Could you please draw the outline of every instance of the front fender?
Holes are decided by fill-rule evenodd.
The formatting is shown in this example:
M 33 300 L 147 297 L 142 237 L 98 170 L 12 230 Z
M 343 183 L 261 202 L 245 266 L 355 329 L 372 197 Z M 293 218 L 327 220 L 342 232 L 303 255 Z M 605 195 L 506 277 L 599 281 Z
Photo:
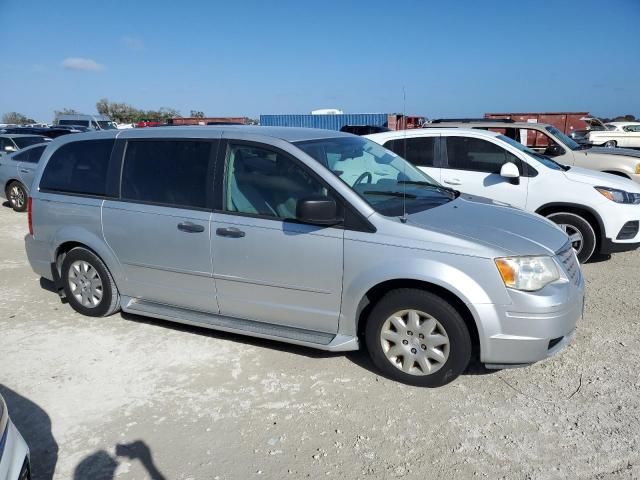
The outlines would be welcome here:
M 432 252 L 428 252 L 428 257 L 405 252 L 408 256 L 404 259 L 389 255 L 387 259 L 373 263 L 359 262 L 345 254 L 345 273 L 344 277 L 341 316 L 339 328 L 340 332 L 349 335 L 355 335 L 357 331 L 357 323 L 361 302 L 372 288 L 385 282 L 395 280 L 412 280 L 430 283 L 447 290 L 468 305 L 475 304 L 512 303 L 499 276 L 497 269 L 490 259 Z M 474 315 L 478 330 L 482 330 L 479 320 Z M 362 265 L 372 265 L 368 268 L 362 269 Z M 357 273 L 350 275 L 351 271 Z M 469 309 L 474 312 L 474 308 Z

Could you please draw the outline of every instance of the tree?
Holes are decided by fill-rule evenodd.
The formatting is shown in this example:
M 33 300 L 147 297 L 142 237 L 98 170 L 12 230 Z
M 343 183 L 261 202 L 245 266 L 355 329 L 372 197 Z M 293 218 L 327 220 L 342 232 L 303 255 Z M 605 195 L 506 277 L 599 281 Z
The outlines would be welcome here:
M 152 121 L 165 122 L 171 118 L 180 117 L 180 112 L 174 108 L 162 107 L 158 110 L 142 110 L 125 103 L 111 102 L 107 99 L 103 98 L 96 103 L 96 108 L 99 114 L 108 116 L 113 120 L 119 123 L 136 123 L 142 121 Z
M 2 123 L 23 125 L 25 124 L 34 123 L 36 121 L 18 112 L 9 112 L 2 115 Z
M 204 118 L 204 113 L 201 111 L 191 110 L 190 113 L 190 117 L 195 118 Z
M 64 115 L 76 115 L 80 113 L 74 109 L 68 108 L 64 108 L 61 110 L 54 110 L 54 120 L 57 120 L 59 116 Z

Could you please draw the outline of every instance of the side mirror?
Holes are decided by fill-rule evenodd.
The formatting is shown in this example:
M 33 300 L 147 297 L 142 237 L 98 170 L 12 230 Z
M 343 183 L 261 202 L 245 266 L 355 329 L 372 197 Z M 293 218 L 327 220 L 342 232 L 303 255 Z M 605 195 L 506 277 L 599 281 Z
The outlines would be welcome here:
M 552 144 L 554 145 L 550 145 L 545 149 L 544 154 L 551 157 L 559 156 L 564 154 L 565 152 L 563 148 L 556 144 Z
M 500 171 L 500 175 L 504 178 L 511 179 L 516 179 L 520 177 L 520 173 L 518 168 L 515 164 L 511 162 L 506 162 L 508 163 L 503 164 Z
M 296 217 L 300 222 L 318 225 L 335 225 L 343 220 L 337 217 L 337 206 L 336 201 L 325 196 L 311 196 L 298 201 L 296 207 Z

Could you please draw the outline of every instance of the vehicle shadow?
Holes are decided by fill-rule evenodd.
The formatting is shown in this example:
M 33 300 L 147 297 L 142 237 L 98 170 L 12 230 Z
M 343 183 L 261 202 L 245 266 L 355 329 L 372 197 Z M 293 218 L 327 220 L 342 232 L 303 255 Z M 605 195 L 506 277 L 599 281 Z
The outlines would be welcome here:
M 12 209 L 11 205 L 10 205 L 9 201 L 6 201 L 2 203 L 2 206 L 7 208 Z
M 20 432 L 29 447 L 32 461 L 31 467 L 33 480 L 47 480 L 53 477 L 58 458 L 58 445 L 52 433 L 51 420 L 47 413 L 38 405 L 4 385 L 0 384 L 0 392 L 7 404 L 11 420 Z
M 182 332 L 221 339 L 225 339 L 247 345 L 271 349 L 303 356 L 310 358 L 328 358 L 340 355 L 345 352 L 330 352 L 319 350 L 309 347 L 286 343 L 275 340 L 264 339 L 240 334 L 233 333 L 180 323 L 162 320 L 135 314 L 120 312 L 121 317 L 126 320 L 147 324 Z
M 247 345 L 274 350 L 315 359 L 329 358 L 343 356 L 356 365 L 378 376 L 390 379 L 376 368 L 370 358 L 363 340 L 360 341 L 361 348 L 355 351 L 341 352 L 330 352 L 316 349 L 309 347 L 286 343 L 275 340 L 265 339 L 184 324 L 161 320 L 135 314 L 120 312 L 123 319 L 189 333 L 232 341 Z M 463 375 L 488 375 L 498 372 L 499 370 L 485 368 L 483 364 L 476 360 L 472 360 Z
M 592 257 L 588 260 L 588 264 L 605 262 L 611 259 L 611 254 L 608 254 L 594 253 Z
M 126 458 L 130 460 L 139 460 L 148 474 L 148 478 L 155 480 L 166 480 L 166 478 L 159 470 L 155 464 L 149 447 L 143 440 L 137 440 L 127 444 L 116 444 L 114 457 L 104 450 L 99 450 L 85 457 L 75 468 L 73 478 L 75 480 L 83 480 L 87 479 L 98 480 L 110 480 L 114 479 L 116 470 L 119 465 L 118 457 Z

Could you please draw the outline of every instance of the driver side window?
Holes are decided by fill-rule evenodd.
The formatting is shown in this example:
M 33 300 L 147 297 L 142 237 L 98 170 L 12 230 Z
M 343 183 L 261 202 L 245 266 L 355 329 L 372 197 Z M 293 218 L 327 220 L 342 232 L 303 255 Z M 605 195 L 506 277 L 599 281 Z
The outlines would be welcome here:
M 265 148 L 246 145 L 231 145 L 228 150 L 226 163 L 224 205 L 226 211 L 285 219 L 295 219 L 298 200 L 312 196 L 327 196 L 327 189 L 316 179 L 291 158 L 281 153 Z

